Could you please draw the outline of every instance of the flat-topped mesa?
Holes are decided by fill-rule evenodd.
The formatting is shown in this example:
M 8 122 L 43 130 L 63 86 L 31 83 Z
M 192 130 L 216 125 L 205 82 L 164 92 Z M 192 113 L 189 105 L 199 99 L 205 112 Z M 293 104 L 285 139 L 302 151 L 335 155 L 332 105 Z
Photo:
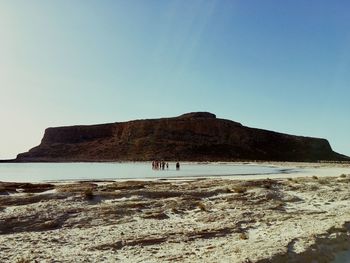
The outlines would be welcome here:
M 46 128 L 44 136 L 41 142 L 42 144 L 59 143 L 80 143 L 82 142 L 96 140 L 104 138 L 108 138 L 114 136 L 114 124 L 103 124 L 99 125 L 86 125 L 72 126 L 52 128 Z
M 189 123 L 187 124 L 193 123 L 193 121 L 197 122 L 197 123 L 201 122 L 210 123 L 215 123 L 219 121 L 219 123 L 227 122 L 231 125 L 242 126 L 242 124 L 241 123 L 230 120 L 221 119 L 217 119 L 215 114 L 208 112 L 189 112 L 191 113 L 186 113 L 171 119 L 176 119 L 182 121 L 186 121 Z
M 187 113 L 179 116 L 176 118 L 181 119 L 190 119 L 207 118 L 216 119 L 216 115 L 208 112 L 190 112 L 192 113 Z
M 194 112 L 171 118 L 152 119 L 95 125 L 87 125 L 50 128 L 46 129 L 44 136 L 40 145 L 27 152 L 17 155 L 17 161 L 48 161 L 52 162 L 93 161 L 143 161 L 156 159 L 198 161 L 227 161 L 250 160 L 287 161 L 337 161 L 350 160 L 348 157 L 333 152 L 327 140 L 323 139 L 289 135 L 270 131 L 246 127 L 237 122 L 216 118 L 215 114 L 204 112 Z

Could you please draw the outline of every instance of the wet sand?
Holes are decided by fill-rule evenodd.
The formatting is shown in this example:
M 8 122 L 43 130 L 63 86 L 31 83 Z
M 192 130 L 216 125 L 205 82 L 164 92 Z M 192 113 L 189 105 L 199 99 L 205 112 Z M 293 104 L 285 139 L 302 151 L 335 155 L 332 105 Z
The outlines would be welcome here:
M 207 178 L 170 180 L 99 182 L 86 182 L 43 184 L 0 183 L 0 262 L 105 262 L 283 262 L 310 262 L 314 259 L 318 259 L 322 262 L 331 262 L 337 252 L 350 248 L 350 175 L 345 174 L 334 177 L 310 177 L 274 179 L 235 180 L 228 178 Z

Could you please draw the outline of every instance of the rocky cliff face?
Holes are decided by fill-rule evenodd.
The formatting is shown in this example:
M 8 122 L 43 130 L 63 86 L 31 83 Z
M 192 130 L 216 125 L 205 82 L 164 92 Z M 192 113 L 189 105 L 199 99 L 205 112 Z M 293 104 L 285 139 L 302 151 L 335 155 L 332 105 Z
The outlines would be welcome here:
M 27 152 L 18 155 L 17 161 L 122 161 L 131 160 L 135 161 L 159 159 L 169 160 L 212 161 L 257 160 L 290 161 L 348 160 L 345 156 L 333 152 L 327 140 L 323 139 L 295 136 L 258 129 L 243 126 L 239 123 L 223 119 L 217 119 L 214 114 L 203 112 L 183 114 L 180 117 L 144 120 L 138 120 L 126 122 L 97 125 L 50 128 L 46 129 L 45 134 L 40 145 Z

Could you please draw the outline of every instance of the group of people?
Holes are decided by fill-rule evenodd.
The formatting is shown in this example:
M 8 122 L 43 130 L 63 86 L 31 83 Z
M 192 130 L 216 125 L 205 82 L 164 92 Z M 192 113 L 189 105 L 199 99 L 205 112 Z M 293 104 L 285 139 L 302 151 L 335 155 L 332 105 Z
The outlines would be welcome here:
M 161 170 L 159 169 L 164 170 L 165 168 L 167 169 L 169 168 L 169 164 L 163 161 L 153 161 L 152 164 L 152 169 L 157 170 Z
M 162 170 L 169 169 L 169 164 L 168 162 L 155 160 L 156 161 L 152 161 L 152 169 L 155 170 Z M 180 168 L 180 164 L 178 161 L 176 164 L 176 169 L 179 170 Z

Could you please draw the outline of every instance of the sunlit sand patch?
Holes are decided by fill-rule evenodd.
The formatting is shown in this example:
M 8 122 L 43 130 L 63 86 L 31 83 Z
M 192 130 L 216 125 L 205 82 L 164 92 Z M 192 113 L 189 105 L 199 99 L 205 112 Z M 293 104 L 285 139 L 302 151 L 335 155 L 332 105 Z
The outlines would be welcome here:
M 350 195 L 349 191 L 350 175 L 345 174 L 337 177 L 320 177 L 250 180 L 208 179 L 180 180 L 127 181 L 96 183 L 92 181 L 72 183 L 21 186 L 1 183 L 0 188 L 5 192 L 15 192 L 0 197 L 0 262 L 15 262 L 19 260 L 29 260 L 48 261 L 53 260 L 68 261 L 73 257 L 78 261 L 108 262 L 119 260 L 126 262 L 162 262 L 167 261 L 190 262 L 283 262 L 287 260 L 304 261 L 311 257 L 319 257 L 331 261 L 335 252 L 348 248 L 350 232 Z M 28 193 L 18 194 L 24 187 Z

